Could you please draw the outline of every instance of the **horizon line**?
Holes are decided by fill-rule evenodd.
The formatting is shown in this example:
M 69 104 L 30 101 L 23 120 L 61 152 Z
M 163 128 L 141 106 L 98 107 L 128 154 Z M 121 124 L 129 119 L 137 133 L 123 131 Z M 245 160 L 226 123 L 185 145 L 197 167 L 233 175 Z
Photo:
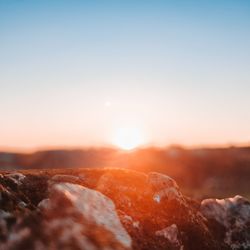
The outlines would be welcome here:
M 122 149 L 116 146 L 112 145 L 88 145 L 84 146 L 82 145 L 68 146 L 64 145 L 52 146 L 46 146 L 36 147 L 22 148 L 18 147 L 4 146 L 0 147 L 0 153 L 11 153 L 30 154 L 38 152 L 63 150 L 67 151 L 80 150 L 90 150 L 94 149 L 99 150 L 106 149 L 110 149 L 118 151 L 129 152 L 133 152 L 139 150 L 154 148 L 155 149 L 163 149 L 180 148 L 185 150 L 208 149 L 223 149 L 236 147 L 237 148 L 245 148 L 250 147 L 250 142 L 247 142 L 243 143 L 228 143 L 206 144 L 195 144 L 193 145 L 174 143 L 162 145 L 148 144 L 139 146 L 133 149 L 129 150 Z

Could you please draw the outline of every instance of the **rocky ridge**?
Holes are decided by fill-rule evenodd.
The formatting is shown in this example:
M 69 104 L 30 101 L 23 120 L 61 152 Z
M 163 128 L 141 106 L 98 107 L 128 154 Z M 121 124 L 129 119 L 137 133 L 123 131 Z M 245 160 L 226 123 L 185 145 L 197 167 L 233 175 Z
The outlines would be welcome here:
M 198 202 L 183 195 L 175 181 L 168 176 L 153 172 L 146 174 L 124 169 L 73 169 L 9 172 L 2 172 L 0 176 L 0 249 L 7 250 L 17 249 L 52 250 L 56 249 L 111 250 L 148 250 L 169 249 L 173 250 L 228 249 L 250 249 L 250 202 L 239 196 L 223 200 L 209 199 Z

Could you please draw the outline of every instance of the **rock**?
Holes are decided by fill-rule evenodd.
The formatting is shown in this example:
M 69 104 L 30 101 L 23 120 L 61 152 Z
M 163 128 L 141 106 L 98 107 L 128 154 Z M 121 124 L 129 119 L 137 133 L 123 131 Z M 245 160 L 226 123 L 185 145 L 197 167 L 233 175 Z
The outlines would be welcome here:
M 96 189 L 106 195 L 113 200 L 117 208 L 122 211 L 120 218 L 125 227 L 130 234 L 133 240 L 133 245 L 134 249 L 146 249 L 150 250 L 157 249 L 176 249 L 176 244 L 174 244 L 167 238 L 157 236 L 156 232 L 175 224 L 179 229 L 183 239 L 183 246 L 187 249 L 222 249 L 221 244 L 214 239 L 206 224 L 206 219 L 198 213 L 197 209 L 187 202 L 187 201 L 180 192 L 176 183 L 170 178 L 161 174 L 155 173 L 150 173 L 146 175 L 131 171 L 115 170 L 104 174 L 99 180 Z M 139 222 L 139 228 L 134 228 L 134 221 Z M 133 218 L 130 223 L 127 216 Z
M 45 212 L 54 213 L 61 208 L 58 204 L 63 204 L 65 203 L 69 206 L 65 208 L 65 213 L 69 212 L 71 214 L 78 214 L 84 217 L 85 223 L 86 221 L 90 224 L 101 227 L 103 231 L 106 230 L 110 233 L 112 233 L 119 244 L 125 248 L 131 248 L 131 239 L 122 225 L 116 213 L 114 203 L 108 198 L 99 192 L 79 185 L 66 183 L 62 183 L 53 185 L 50 191 L 51 197 L 49 201 L 46 206 Z M 62 225 L 63 227 L 63 220 Z
M 15 184 L 20 185 L 25 178 L 25 175 L 24 175 L 20 173 L 16 172 L 17 173 L 6 174 L 5 177 L 6 177 L 14 182 Z
M 232 249 L 250 249 L 250 202 L 244 198 L 238 195 L 232 198 L 222 199 L 207 199 L 202 201 L 201 206 L 201 211 L 205 217 L 211 221 L 211 225 L 215 221 L 221 225 L 220 231 L 223 231 L 222 236 L 221 236 L 226 244 Z
M 160 203 L 162 199 L 174 200 L 178 200 L 181 203 L 185 203 L 181 193 L 177 184 L 173 179 L 165 175 L 153 172 L 152 172 L 148 174 L 148 181 L 152 188 L 155 192 L 153 196 L 153 200 L 158 203 Z
M 41 174 L 31 175 L 32 174 L 27 174 L 21 185 L 18 187 L 17 191 L 25 197 L 26 197 L 27 202 L 35 209 L 40 201 L 48 197 L 48 182 L 49 178 L 45 175 Z
M 52 185 L 57 182 L 57 183 L 64 182 L 75 183 L 79 183 L 77 182 L 81 179 L 80 178 L 75 176 L 69 175 L 54 175 L 50 180 L 50 184 L 52 184 Z
M 150 184 L 153 188 L 154 189 L 159 191 L 160 190 L 167 188 L 174 188 L 178 190 L 179 190 L 179 188 L 176 182 L 170 177 L 163 174 L 158 173 L 154 172 L 150 172 L 148 175 L 148 179 Z
M 15 177 L 5 173 L 0 174 L 0 249 L 9 250 L 46 250 L 53 250 L 57 249 L 68 250 L 156 250 L 166 249 L 171 250 L 212 250 L 245 249 L 249 248 L 249 202 L 241 197 L 222 200 L 206 200 L 201 203 L 183 195 L 175 181 L 170 177 L 153 172 L 145 174 L 130 170 L 106 168 L 108 169 L 70 169 L 66 170 L 26 171 L 20 173 L 24 178 Z M 12 179 L 19 180 L 15 183 Z
M 0 210 L 0 240 L 3 241 L 7 239 L 8 235 L 8 228 L 10 225 L 12 219 L 14 218 L 12 214 L 3 210 Z
M 3 182 L 13 190 L 13 191 L 18 189 L 23 183 L 23 182 L 25 179 L 25 175 L 22 174 L 17 172 L 13 172 L 15 173 L 5 174 L 4 176 L 2 175 L 0 179 L 1 179 L 1 183 Z
M 184 247 L 181 242 L 178 238 L 180 237 L 178 229 L 176 225 L 174 224 L 172 224 L 172 225 L 161 230 L 155 232 L 156 237 L 157 236 L 166 238 L 172 245 L 173 247 L 175 246 L 177 250 L 178 249 L 182 250 Z
M 23 209 L 27 207 L 27 204 L 25 202 L 21 201 L 18 203 L 18 207 L 21 209 Z
M 1 185 L 0 183 L 0 209 L 2 209 L 9 212 L 15 211 L 18 206 L 18 203 L 22 201 L 18 195 L 15 191 L 11 190 L 7 187 L 5 185 Z
M 45 210 L 50 209 L 50 206 L 51 202 L 49 198 L 43 200 L 38 204 L 37 208 L 41 210 Z
M 14 249 L 28 249 L 41 250 L 52 249 L 50 250 L 59 249 L 106 250 L 106 249 L 115 250 L 127 250 L 131 249 L 131 238 L 123 227 L 119 219 L 112 201 L 99 192 L 75 184 L 63 183 L 51 185 L 49 192 L 49 198 L 43 200 L 37 205 L 41 213 L 40 217 L 37 213 L 31 214 L 16 225 L 9 235 L 7 242 L 2 247 L 7 250 Z

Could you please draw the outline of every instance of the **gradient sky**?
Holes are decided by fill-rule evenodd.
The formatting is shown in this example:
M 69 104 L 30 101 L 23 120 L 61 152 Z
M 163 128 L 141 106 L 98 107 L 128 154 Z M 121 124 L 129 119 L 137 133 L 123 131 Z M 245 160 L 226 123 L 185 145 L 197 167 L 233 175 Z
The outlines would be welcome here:
M 10 148 L 29 149 L 50 146 L 99 146 L 111 144 L 116 130 L 129 127 L 141 130 L 144 142 L 160 146 L 178 143 L 191 146 L 203 144 L 250 143 L 250 1 L 233 0 L 198 1 L 146 1 L 107 1 L 52 1 L 0 0 L 0 148 Z

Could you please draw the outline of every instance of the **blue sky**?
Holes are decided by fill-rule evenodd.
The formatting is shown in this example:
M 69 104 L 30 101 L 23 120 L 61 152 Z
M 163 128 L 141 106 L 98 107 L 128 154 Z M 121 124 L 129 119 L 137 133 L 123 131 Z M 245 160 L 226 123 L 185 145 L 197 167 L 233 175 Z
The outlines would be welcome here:
M 156 145 L 165 145 L 176 143 L 188 145 L 239 143 L 250 143 L 250 2 L 246 1 L 27 1 L 2 1 L 0 3 L 0 102 L 1 124 L 0 135 L 1 139 L 0 148 L 33 148 L 51 146 L 67 146 L 106 145 L 112 144 L 113 133 L 122 127 L 134 127 L 144 132 L 145 142 Z

